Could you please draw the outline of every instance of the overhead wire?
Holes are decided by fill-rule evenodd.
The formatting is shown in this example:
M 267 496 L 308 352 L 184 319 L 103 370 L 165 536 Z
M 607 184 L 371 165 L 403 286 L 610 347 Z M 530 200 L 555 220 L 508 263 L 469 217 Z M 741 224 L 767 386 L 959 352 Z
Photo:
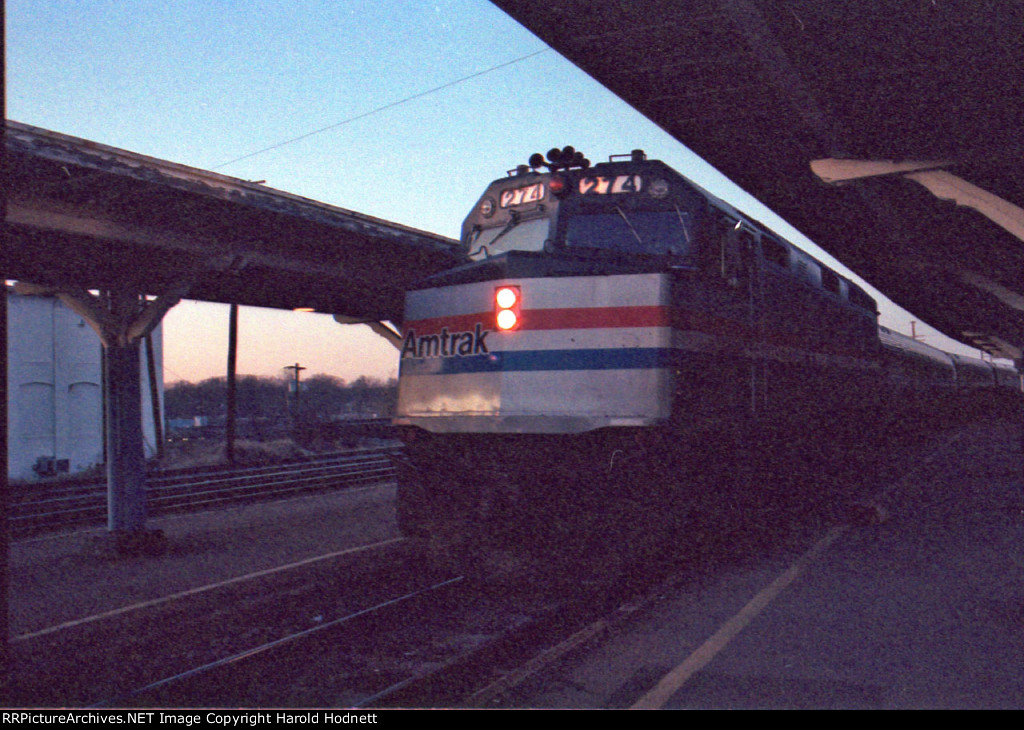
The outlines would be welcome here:
M 340 127 L 376 114 L 455 86 L 496 71 L 522 62 L 551 50 L 549 47 L 506 61 L 488 68 L 395 101 L 332 124 L 274 144 L 247 154 L 235 158 L 208 169 L 216 170 L 256 156 Z

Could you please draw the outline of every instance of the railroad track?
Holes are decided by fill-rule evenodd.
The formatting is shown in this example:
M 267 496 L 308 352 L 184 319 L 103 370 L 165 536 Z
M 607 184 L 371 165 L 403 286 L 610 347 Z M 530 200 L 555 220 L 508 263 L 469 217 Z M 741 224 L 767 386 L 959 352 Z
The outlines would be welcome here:
M 321 621 L 314 626 L 291 632 L 266 642 L 162 678 L 124 694 L 99 702 L 96 706 L 145 706 L 149 707 L 222 706 L 254 707 L 265 706 L 347 706 L 384 685 L 393 674 L 411 670 L 406 668 L 418 664 L 414 655 L 423 648 L 418 640 L 409 638 L 408 633 L 419 634 L 419 627 L 409 632 L 418 617 L 451 600 L 463 577 L 454 577 L 400 591 L 374 604 Z M 267 682 L 265 677 L 277 677 L 277 681 Z
M 661 565 L 646 560 L 623 575 L 610 575 L 581 583 L 579 571 L 531 574 L 499 588 L 434 572 L 417 553 L 382 556 L 365 565 L 328 561 L 211 590 L 33 638 L 15 645 L 23 683 L 14 695 L 31 705 L 93 704 L 99 706 L 187 707 L 191 706 L 274 707 L 439 707 L 493 706 L 537 670 L 564 657 L 639 608 L 636 598 L 678 569 L 675 552 Z M 709 555 L 694 554 L 687 571 L 714 565 Z
M 579 585 L 575 575 L 532 575 L 498 588 L 430 570 L 415 553 L 391 552 L 364 563 L 328 561 L 224 587 L 23 641 L 15 645 L 19 682 L 12 696 L 29 706 L 160 707 L 491 707 L 516 702 L 516 688 L 662 598 L 676 583 L 690 584 L 715 563 L 705 558 L 678 575 L 674 564 L 633 566 L 629 575 Z
M 524 676 L 569 652 L 607 623 L 594 618 L 607 615 L 610 609 L 605 588 L 566 595 L 498 596 L 456 575 L 398 592 L 375 604 L 324 621 L 155 680 L 130 691 L 98 702 L 96 706 L 192 707 L 197 706 L 262 707 L 449 707 L 484 706 L 517 683 L 513 675 Z
M 551 592 L 527 581 L 511 594 L 430 567 L 408 544 L 391 542 L 374 548 L 214 587 L 45 632 L 15 642 L 9 700 L 22 706 L 167 707 L 329 707 L 386 704 L 425 706 L 437 701 L 456 706 L 499 659 L 509 661 L 511 648 L 537 633 L 528 629 L 549 616 L 575 616 L 577 611 L 558 611 L 566 605 L 564 587 Z
M 394 474 L 391 457 L 401 451 L 398 446 L 344 451 L 269 465 L 241 467 L 203 467 L 179 470 L 152 471 L 147 477 L 147 508 L 150 515 L 184 512 L 232 504 L 274 499 L 346 486 L 391 480 Z M 107 487 L 104 479 L 71 480 L 12 489 L 9 524 L 12 537 L 18 538 L 61 529 L 105 524 L 107 512 Z

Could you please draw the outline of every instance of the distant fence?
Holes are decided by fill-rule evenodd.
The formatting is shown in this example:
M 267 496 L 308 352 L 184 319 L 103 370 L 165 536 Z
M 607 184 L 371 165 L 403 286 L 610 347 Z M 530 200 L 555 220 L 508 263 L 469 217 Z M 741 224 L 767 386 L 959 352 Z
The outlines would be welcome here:
M 265 441 L 288 438 L 292 438 L 299 444 L 305 446 L 335 442 L 357 442 L 362 439 L 394 439 L 396 431 L 389 418 L 360 417 L 330 420 L 311 419 L 294 422 L 265 419 L 241 419 L 235 426 L 235 438 L 241 440 Z M 191 424 L 186 426 L 170 422 L 167 430 L 169 441 L 200 439 L 225 440 L 226 426 L 222 419 L 200 426 Z

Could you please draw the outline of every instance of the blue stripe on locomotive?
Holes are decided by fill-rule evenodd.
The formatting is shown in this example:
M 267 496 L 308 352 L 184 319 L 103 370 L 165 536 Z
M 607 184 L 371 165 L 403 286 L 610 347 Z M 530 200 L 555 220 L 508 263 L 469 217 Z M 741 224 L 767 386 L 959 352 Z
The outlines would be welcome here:
M 530 351 L 502 351 L 473 356 L 450 358 L 406 359 L 401 362 L 400 371 L 402 376 L 446 375 L 467 373 L 533 371 L 612 370 L 652 369 L 672 367 L 679 362 L 680 351 L 668 348 L 630 348 L 622 349 L 542 350 Z

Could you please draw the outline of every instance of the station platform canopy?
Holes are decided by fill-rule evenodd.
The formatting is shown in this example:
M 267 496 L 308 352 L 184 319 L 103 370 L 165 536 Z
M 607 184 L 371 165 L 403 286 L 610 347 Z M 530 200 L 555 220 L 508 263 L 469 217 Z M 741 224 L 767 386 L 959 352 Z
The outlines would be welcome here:
M 492 0 L 497 5 L 555 49 L 753 195 L 904 308 L 950 336 L 1001 356 L 1020 358 L 1024 337 L 1024 137 L 1020 130 L 1024 114 L 1024 5 L 986 0 L 921 0 L 871 3 L 854 0 L 674 0 Z
M 6 130 L 9 173 L 5 277 L 56 289 L 125 290 L 157 296 L 170 292 L 193 299 L 289 309 L 305 308 L 359 319 L 401 321 L 405 290 L 418 278 L 458 263 L 462 254 L 454 240 L 215 173 L 192 168 L 10 121 Z

